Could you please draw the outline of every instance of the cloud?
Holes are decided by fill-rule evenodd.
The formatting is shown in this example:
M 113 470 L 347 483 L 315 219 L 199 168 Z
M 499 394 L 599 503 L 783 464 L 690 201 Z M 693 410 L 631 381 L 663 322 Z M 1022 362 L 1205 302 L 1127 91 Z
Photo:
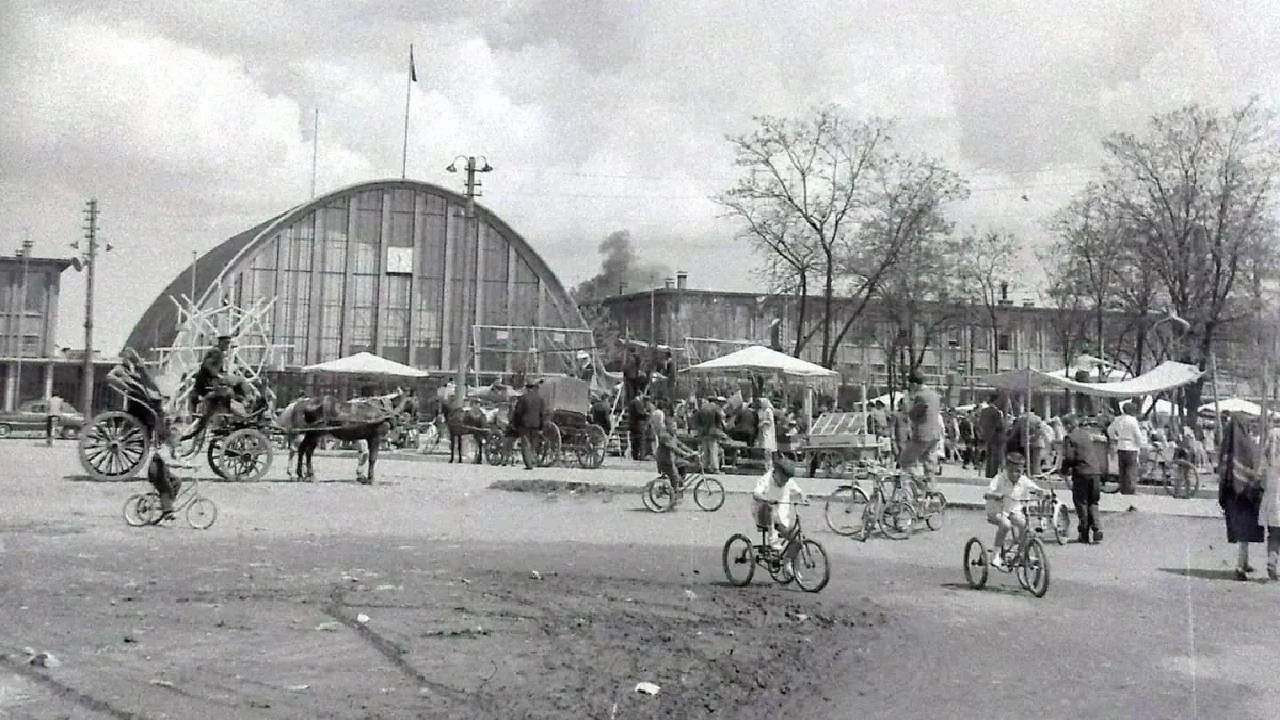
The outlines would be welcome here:
M 320 109 L 319 191 L 400 174 L 408 43 L 414 42 L 420 82 L 412 86 L 408 175 L 461 191 L 461 176 L 443 171 L 456 154 L 484 154 L 496 169 L 483 177 L 482 203 L 512 223 L 570 286 L 599 272 L 596 245 L 613 231 L 629 230 L 643 259 L 689 269 L 692 287 L 750 289 L 755 262 L 709 200 L 735 176 L 724 135 L 746 131 L 754 114 L 794 115 L 833 101 L 857 114 L 898 117 L 897 141 L 906 151 L 937 154 L 972 181 L 973 197 L 952 209 L 957 223 L 1015 232 L 1032 248 L 1046 243 L 1043 221 L 1090 177 L 1103 134 L 1139 128 L 1149 115 L 1192 99 L 1230 106 L 1256 93 L 1280 98 L 1279 4 L 1143 0 L 1027 6 L 984 0 L 957 6 L 937 0 L 911 4 L 684 2 L 680 0 L 604 3 L 581 0 L 520 0 L 497 5 L 450 0 L 305 4 L 276 1 L 176 4 L 162 0 L 16 1 L 0 10 L 0 148 L 0 237 L 18 238 L 29 227 L 40 254 L 59 255 L 80 232 L 82 201 L 97 196 L 103 205 L 103 232 L 119 248 L 102 266 L 101 344 L 117 348 L 140 311 L 200 251 L 309 197 L 313 111 Z M 78 334 L 80 276 L 67 275 L 61 334 L 69 345 Z

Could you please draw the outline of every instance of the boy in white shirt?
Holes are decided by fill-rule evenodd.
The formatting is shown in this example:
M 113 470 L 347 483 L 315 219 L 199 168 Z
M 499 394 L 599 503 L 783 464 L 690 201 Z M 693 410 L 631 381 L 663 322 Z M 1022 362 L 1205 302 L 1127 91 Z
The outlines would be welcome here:
M 1004 568 L 1004 561 L 1000 550 L 1010 529 L 1017 527 L 1016 540 L 1020 541 L 1027 525 L 1027 520 L 1021 509 L 1032 495 L 1044 491 L 1024 473 L 1025 459 L 1021 453 L 1009 452 L 1005 460 L 1005 472 L 992 479 L 984 497 L 992 500 L 997 499 L 1001 500 L 1000 511 L 988 514 L 988 521 L 997 526 L 991 554 L 991 565 L 998 568 Z
M 776 550 L 783 550 L 786 542 L 794 536 L 797 522 L 794 504 L 805 502 L 805 495 L 793 479 L 796 471 L 794 463 L 785 457 L 776 456 L 772 465 L 758 480 L 753 493 L 753 516 L 758 527 L 768 528 L 768 542 Z

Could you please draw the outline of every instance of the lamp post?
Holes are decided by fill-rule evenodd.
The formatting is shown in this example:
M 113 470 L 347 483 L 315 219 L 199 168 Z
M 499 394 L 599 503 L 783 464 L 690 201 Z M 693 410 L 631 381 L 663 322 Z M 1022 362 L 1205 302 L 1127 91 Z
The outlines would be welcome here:
M 494 169 L 484 156 L 478 156 L 483 165 L 477 167 L 477 156 L 457 155 L 445 169 L 452 173 L 458 172 L 458 161 L 463 161 L 466 174 L 465 184 L 467 201 L 466 216 L 470 224 L 471 234 L 475 237 L 478 264 L 480 259 L 479 236 L 479 225 L 475 213 L 475 201 L 481 182 L 477 179 L 476 174 L 490 172 Z M 455 402 L 458 407 L 462 407 L 465 397 L 467 370 L 466 371 L 468 339 L 474 318 L 470 322 L 466 317 L 467 282 L 464 263 L 462 277 L 461 310 L 456 334 L 457 352 L 457 364 Z M 460 262 L 466 258 L 460 247 L 458 257 Z M 475 288 L 478 295 L 479 286 Z M 472 307 L 478 307 L 478 303 Z
M 25 337 L 27 286 L 29 259 L 33 244 L 30 239 L 26 239 L 21 244 L 16 256 L 22 260 L 21 271 L 21 280 L 19 290 L 20 299 L 15 305 L 18 318 L 16 340 L 17 338 L 15 384 L 15 395 L 14 399 L 15 409 L 22 401 L 22 388 L 23 360 L 25 349 Z

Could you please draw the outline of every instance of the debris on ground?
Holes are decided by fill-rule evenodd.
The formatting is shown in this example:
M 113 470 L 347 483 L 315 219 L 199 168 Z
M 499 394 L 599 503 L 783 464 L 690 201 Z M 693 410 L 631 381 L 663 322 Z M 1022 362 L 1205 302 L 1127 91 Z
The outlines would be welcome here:
M 46 652 L 40 652 L 31 656 L 28 662 L 33 665 L 46 668 L 55 668 L 60 667 L 62 663 L 53 654 Z
M 658 694 L 660 687 L 654 683 L 648 682 L 640 682 L 635 687 L 635 692 L 650 695 L 654 695 Z
M 530 574 L 530 579 L 535 580 L 542 580 L 542 576 L 540 572 L 536 570 L 532 570 Z
M 315 630 L 330 632 L 338 631 L 342 626 L 342 624 L 336 621 L 325 621 L 316 626 Z
M 368 623 L 371 619 L 370 617 L 362 613 L 357 615 L 356 619 L 359 623 L 363 624 Z

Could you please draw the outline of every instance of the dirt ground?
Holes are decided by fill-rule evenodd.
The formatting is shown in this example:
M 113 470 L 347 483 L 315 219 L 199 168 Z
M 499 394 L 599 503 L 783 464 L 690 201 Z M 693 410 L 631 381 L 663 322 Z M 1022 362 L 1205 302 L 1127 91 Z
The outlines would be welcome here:
M 714 515 L 687 509 L 661 516 L 642 511 L 637 496 L 612 493 L 513 493 L 487 489 L 495 481 L 573 478 L 575 473 L 388 461 L 372 488 L 342 482 L 201 483 L 221 511 L 213 529 L 125 527 L 118 514 L 123 499 L 146 484 L 85 482 L 68 447 L 45 450 L 14 441 L 1 447 L 0 488 L 6 498 L 0 525 L 0 718 L 736 718 L 893 716 L 897 718 L 1273 718 L 1280 703 L 1280 628 L 1275 609 L 1280 583 L 1230 581 L 1219 525 L 1210 521 L 1135 515 L 1107 516 L 1107 545 L 1050 547 L 1053 577 L 1049 595 L 1036 601 L 1004 575 L 980 593 L 964 587 L 959 558 L 965 537 L 990 534 L 979 513 L 952 513 L 945 528 L 901 541 L 850 542 L 826 531 L 816 508 L 801 512 L 806 527 L 832 555 L 832 583 L 818 596 L 775 586 L 760 577 L 747 589 L 726 586 L 719 562 L 724 538 L 749 528 L 747 500 L 735 495 Z M 322 477 L 344 477 L 351 461 L 326 457 L 316 461 Z M 53 654 L 58 667 L 31 665 L 24 648 Z M 661 687 L 654 697 L 633 692 L 643 680 Z

